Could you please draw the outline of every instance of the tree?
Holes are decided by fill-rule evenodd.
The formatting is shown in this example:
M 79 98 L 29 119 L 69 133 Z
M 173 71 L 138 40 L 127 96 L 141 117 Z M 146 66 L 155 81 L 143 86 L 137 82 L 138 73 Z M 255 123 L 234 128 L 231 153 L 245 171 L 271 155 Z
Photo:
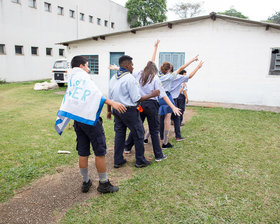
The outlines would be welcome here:
M 226 12 L 219 12 L 216 14 L 226 15 L 236 17 L 248 19 L 248 17 L 243 15 L 242 13 L 237 11 L 237 10 L 232 7 L 230 9 L 225 11 Z
M 175 4 L 172 9 L 171 7 L 169 10 L 173 11 L 181 18 L 190 18 L 195 16 L 199 14 L 200 14 L 201 10 L 202 3 L 193 3 L 195 4 L 182 2 L 177 4 Z
M 144 26 L 149 25 L 155 23 L 162 22 L 166 21 L 167 18 L 166 13 L 167 11 L 166 0 L 128 0 L 125 6 L 128 10 L 128 21 L 130 25 L 131 28 L 140 26 Z
M 278 12 L 275 13 L 275 14 L 268 18 L 267 22 L 275 23 L 280 24 L 280 11 Z

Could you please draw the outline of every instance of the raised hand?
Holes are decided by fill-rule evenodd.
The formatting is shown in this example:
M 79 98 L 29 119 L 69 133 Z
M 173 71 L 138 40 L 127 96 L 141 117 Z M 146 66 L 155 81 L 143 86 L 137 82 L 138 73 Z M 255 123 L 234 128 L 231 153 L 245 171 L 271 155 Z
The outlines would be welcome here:
M 108 68 L 111 70 L 119 70 L 119 68 L 115 63 L 114 65 L 110 65 Z
M 158 45 L 160 42 L 160 40 L 158 40 L 156 41 L 154 46 L 157 47 L 158 47 Z
M 157 40 L 155 43 L 154 47 L 154 51 L 152 57 L 152 62 L 155 62 L 156 54 L 159 42 L 161 41 Z
M 198 56 L 200 55 L 196 55 L 192 60 L 194 63 L 194 61 L 198 61 Z

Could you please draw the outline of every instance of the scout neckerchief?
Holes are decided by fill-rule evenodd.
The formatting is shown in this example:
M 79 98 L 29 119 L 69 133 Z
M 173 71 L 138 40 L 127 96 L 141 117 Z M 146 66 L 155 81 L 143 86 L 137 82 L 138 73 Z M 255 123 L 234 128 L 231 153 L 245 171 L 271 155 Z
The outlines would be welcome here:
M 116 75 L 116 78 L 119 79 L 129 73 L 130 73 L 130 71 L 124 68 L 120 67 L 120 68 Z
M 158 73 L 159 78 L 160 77 L 161 77 L 165 75 L 166 74 L 163 74 L 160 70 Z

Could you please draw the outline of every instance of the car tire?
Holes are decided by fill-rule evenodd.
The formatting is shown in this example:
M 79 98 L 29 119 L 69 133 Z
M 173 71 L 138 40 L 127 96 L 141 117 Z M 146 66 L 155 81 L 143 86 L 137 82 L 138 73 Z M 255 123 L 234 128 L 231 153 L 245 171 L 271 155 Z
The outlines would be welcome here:
M 58 83 L 59 88 L 60 87 L 64 87 L 64 83 Z

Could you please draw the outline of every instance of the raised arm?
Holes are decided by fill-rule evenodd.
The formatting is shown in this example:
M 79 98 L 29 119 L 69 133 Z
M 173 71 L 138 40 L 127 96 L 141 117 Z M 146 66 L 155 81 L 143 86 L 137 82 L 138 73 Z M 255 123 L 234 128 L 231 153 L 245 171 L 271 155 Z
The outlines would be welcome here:
M 183 92 L 185 87 L 186 87 L 186 83 L 183 83 L 183 84 L 180 90 L 180 94 Z
M 202 66 L 204 62 L 200 61 L 199 65 L 193 70 L 189 76 L 189 79 L 193 77 L 196 73 Z
M 152 62 L 156 63 L 155 62 L 155 60 L 157 51 L 158 45 L 160 41 L 158 40 L 157 40 L 154 46 L 154 50 L 152 58 Z
M 169 96 L 164 96 L 163 99 L 172 110 L 175 115 L 177 116 L 181 115 L 181 113 L 180 109 L 175 106 L 170 100 L 168 97 Z
M 185 90 L 184 89 L 183 93 L 186 99 L 186 103 L 187 105 L 189 101 L 188 98 L 187 91 Z
M 109 70 L 119 70 L 119 68 L 116 64 L 112 64 L 114 65 L 110 65 L 109 68 L 108 66 Z
M 200 55 L 196 55 L 195 57 L 188 62 L 181 66 L 176 72 L 178 74 L 188 66 L 195 61 L 199 60 L 198 59 L 198 56 Z

